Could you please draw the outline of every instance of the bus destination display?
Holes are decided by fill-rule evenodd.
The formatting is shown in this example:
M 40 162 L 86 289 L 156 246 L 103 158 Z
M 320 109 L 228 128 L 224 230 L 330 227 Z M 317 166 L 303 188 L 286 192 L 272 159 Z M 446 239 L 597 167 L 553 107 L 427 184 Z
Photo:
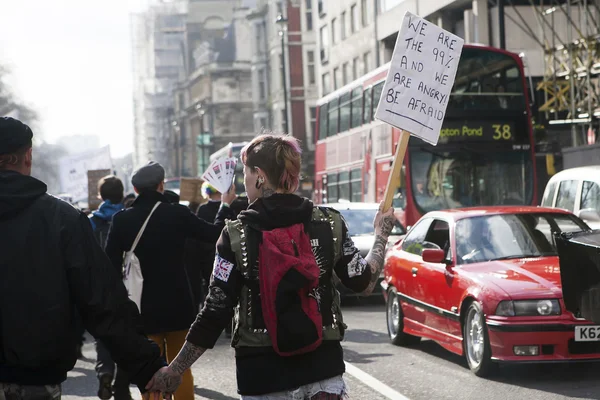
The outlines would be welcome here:
M 459 122 L 445 122 L 440 132 L 440 143 L 449 143 L 453 142 L 474 140 L 496 142 L 514 142 L 516 133 L 513 122 L 489 121 L 463 121 Z

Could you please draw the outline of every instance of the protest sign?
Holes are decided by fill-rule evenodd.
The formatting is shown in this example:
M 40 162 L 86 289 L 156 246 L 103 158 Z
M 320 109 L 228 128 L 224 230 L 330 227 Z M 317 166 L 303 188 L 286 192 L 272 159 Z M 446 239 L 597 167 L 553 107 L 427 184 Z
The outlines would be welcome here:
M 88 198 L 88 176 L 87 171 L 94 170 L 107 169 L 112 170 L 112 160 L 110 154 L 110 147 L 106 146 L 98 150 L 93 150 L 61 158 L 59 162 L 60 179 L 62 191 L 72 196 L 73 201 L 77 202 L 86 201 Z
M 391 207 L 392 198 L 396 189 L 392 183 L 397 181 L 410 135 L 416 136 L 433 145 L 437 144 L 464 43 L 463 39 L 407 11 L 404 17 L 398 36 L 387 76 L 375 116 L 378 119 L 402 130 L 386 191 L 384 209 Z
M 181 178 L 180 185 L 180 201 L 187 201 L 191 203 L 201 203 L 202 201 L 201 189 L 203 182 L 200 178 Z

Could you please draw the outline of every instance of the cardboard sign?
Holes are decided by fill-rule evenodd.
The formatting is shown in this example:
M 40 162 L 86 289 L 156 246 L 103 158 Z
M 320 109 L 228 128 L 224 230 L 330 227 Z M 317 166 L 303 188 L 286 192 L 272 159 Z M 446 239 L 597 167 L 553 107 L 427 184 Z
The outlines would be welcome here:
M 111 174 L 113 172 L 109 169 L 102 169 L 98 170 L 88 170 L 87 173 L 88 200 L 88 206 L 89 210 L 95 210 L 101 205 L 102 201 L 98 192 L 98 184 L 101 179 L 106 176 Z
M 433 145 L 437 144 L 464 43 L 463 39 L 417 16 L 407 12 L 404 17 L 396 43 L 389 70 L 383 89 L 375 117 L 380 120 L 396 127 L 407 131 Z
M 201 189 L 203 182 L 200 178 L 181 178 L 180 185 L 180 201 L 187 201 L 191 203 L 203 203 L 203 198 L 201 193 Z

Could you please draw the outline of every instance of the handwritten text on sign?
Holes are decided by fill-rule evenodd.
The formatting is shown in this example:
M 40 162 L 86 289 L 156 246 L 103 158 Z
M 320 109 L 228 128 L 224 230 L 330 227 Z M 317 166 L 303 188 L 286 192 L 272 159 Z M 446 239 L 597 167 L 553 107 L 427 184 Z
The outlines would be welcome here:
M 443 119 L 445 114 L 463 46 L 464 40 L 419 17 L 407 12 L 403 20 L 402 28 L 398 36 L 387 77 L 376 114 L 376 118 L 409 132 L 432 144 L 437 144 Z

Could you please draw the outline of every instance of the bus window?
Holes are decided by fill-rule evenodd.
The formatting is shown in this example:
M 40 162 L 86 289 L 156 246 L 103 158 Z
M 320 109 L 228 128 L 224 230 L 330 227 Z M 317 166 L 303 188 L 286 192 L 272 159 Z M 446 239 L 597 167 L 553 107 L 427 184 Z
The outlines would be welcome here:
M 372 121 L 372 112 L 371 108 L 372 104 L 372 87 L 368 87 L 364 92 L 364 105 L 363 120 L 365 124 L 366 124 Z
M 350 129 L 351 107 L 350 99 L 351 93 L 346 93 L 341 96 L 340 101 L 340 120 L 339 131 L 344 132 Z
M 350 201 L 355 202 L 362 202 L 362 168 L 355 168 L 350 173 L 350 184 L 351 196 Z
M 384 81 L 380 82 L 374 86 L 373 91 L 373 98 L 372 105 L 373 103 L 371 120 L 373 120 L 378 106 L 381 94 L 383 89 Z
M 338 193 L 338 185 L 337 187 L 338 179 L 338 174 L 330 174 L 332 175 L 328 175 L 327 188 L 327 195 L 328 203 L 334 203 L 338 202 L 339 198 Z
M 339 100 L 340 99 L 336 98 L 329 103 L 328 122 L 328 137 L 335 135 L 339 132 L 338 128 L 339 116 Z
M 525 88 L 523 87 L 522 76 L 518 62 L 511 56 L 498 52 L 494 52 L 473 48 L 465 48 L 462 53 L 449 103 L 449 109 L 498 109 L 517 110 L 521 111 L 525 109 Z
M 315 139 L 318 140 L 323 139 L 327 137 L 328 127 L 328 105 L 327 103 L 322 105 L 319 108 L 319 134 L 317 138 Z

